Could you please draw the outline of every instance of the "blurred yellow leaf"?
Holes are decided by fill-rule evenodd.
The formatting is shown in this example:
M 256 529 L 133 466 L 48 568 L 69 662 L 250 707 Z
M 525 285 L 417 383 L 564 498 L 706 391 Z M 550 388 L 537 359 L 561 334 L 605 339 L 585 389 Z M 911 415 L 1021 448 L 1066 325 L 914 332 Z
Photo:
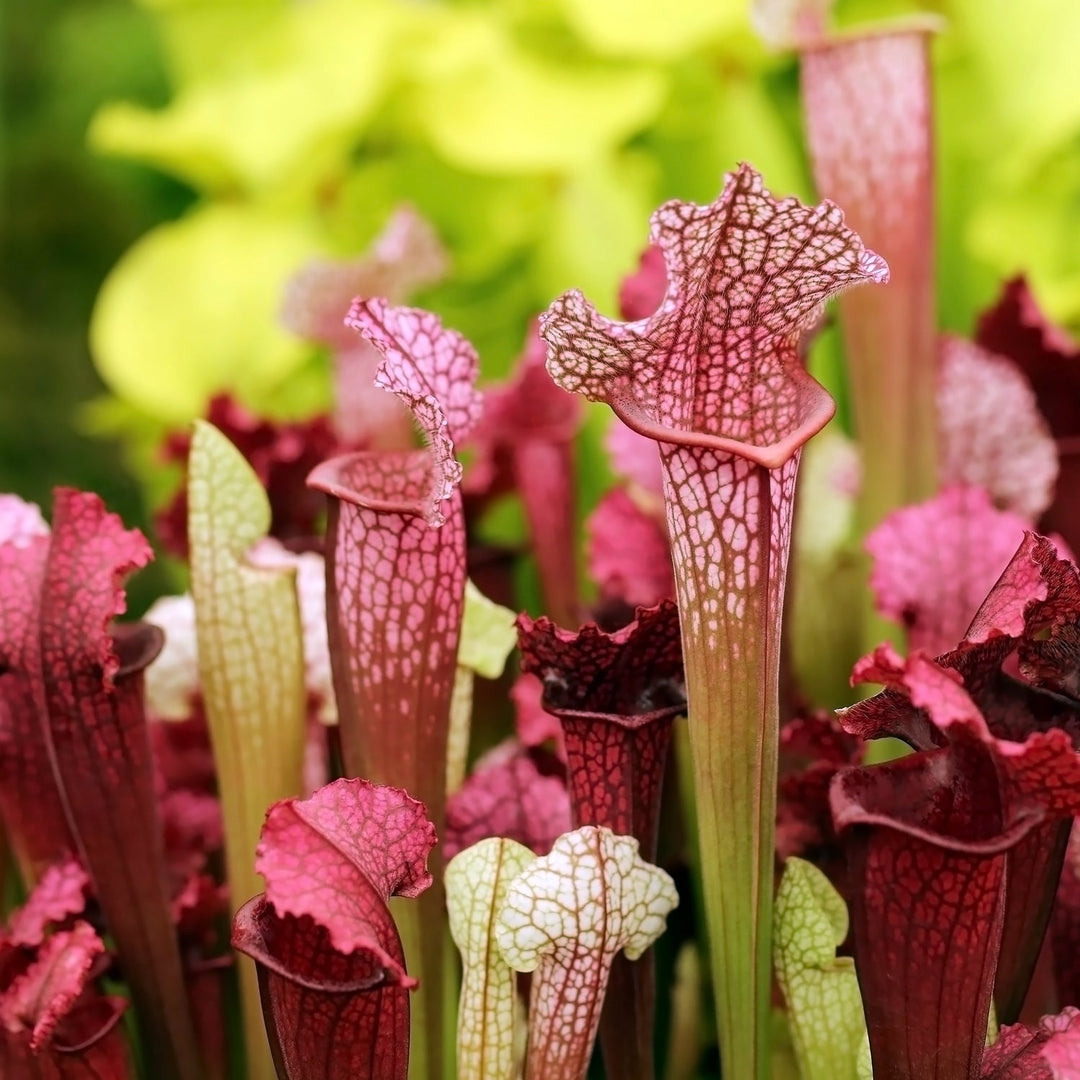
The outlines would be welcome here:
M 313 183 L 342 163 L 373 113 L 394 70 L 399 34 L 411 18 L 404 6 L 373 0 L 320 0 L 213 21 L 203 20 L 187 28 L 185 53 L 197 52 L 197 43 L 207 38 L 206 52 L 217 57 L 210 74 L 183 85 L 168 108 L 157 111 L 126 103 L 109 104 L 96 115 L 90 130 L 91 143 L 98 150 L 147 162 L 210 191 L 256 191 L 303 176 Z M 220 35 L 235 35 L 222 58 Z
M 572 286 L 580 289 L 604 310 L 614 313 L 618 286 L 623 277 L 636 270 L 638 259 L 648 242 L 649 217 L 657 201 L 655 194 L 658 186 L 657 168 L 645 155 L 628 153 L 596 160 L 560 181 L 549 226 L 540 236 L 538 250 L 539 281 L 545 292 L 553 298 Z
M 249 206 L 217 205 L 200 209 L 180 221 L 157 228 L 140 239 L 113 270 L 99 294 L 90 329 L 91 347 L 101 377 L 115 394 L 150 415 L 177 425 L 201 414 L 206 400 L 216 391 L 232 387 L 253 405 L 300 365 L 308 349 L 278 326 L 277 314 L 285 281 L 316 250 L 314 239 L 299 223 L 283 221 Z
M 746 25 L 746 0 L 670 0 L 660 5 L 653 0 L 557 0 L 567 21 L 578 35 L 600 55 L 669 59 L 699 48 L 732 31 Z
M 1080 38 L 1080 6 L 1072 0 L 1041 0 L 1035 11 L 1011 0 L 951 0 L 949 11 L 955 39 L 962 42 L 970 76 L 979 79 L 979 96 L 972 95 L 968 120 L 989 144 L 990 155 L 1000 161 L 1002 155 L 1025 160 L 1032 154 L 1041 154 L 1080 132 L 1080 94 L 1076 93 L 1075 70 L 1076 43 Z
M 970 251 L 996 270 L 995 293 L 999 282 L 1018 273 L 1026 274 L 1040 302 L 1052 319 L 1070 325 L 1080 325 L 1080 247 L 1075 240 L 1080 231 L 1080 157 L 1077 153 L 1080 139 L 1035 163 L 1030 162 L 1027 172 L 1015 182 L 991 170 L 989 188 L 970 208 L 966 238 Z
M 783 100 L 758 72 L 735 65 L 719 68 L 706 57 L 688 57 L 672 74 L 672 94 L 660 119 L 646 138 L 645 144 L 662 165 L 670 194 L 704 203 L 711 202 L 721 189 L 724 174 L 746 160 L 762 173 L 770 189 L 778 194 L 796 194 L 809 199 L 811 190 L 803 155 L 782 112 Z
M 443 157 L 455 165 L 482 173 L 568 172 L 642 130 L 653 120 L 662 102 L 665 84 L 661 72 L 648 68 L 599 65 L 581 58 L 570 64 L 526 52 L 493 22 L 466 16 L 435 26 L 425 48 L 420 50 L 414 72 L 416 84 L 412 98 L 412 117 Z
M 337 191 L 335 202 L 326 215 L 327 229 L 351 238 L 347 253 L 363 248 L 394 206 L 404 202 L 424 207 L 424 216 L 431 221 L 441 239 L 452 252 L 452 279 L 457 282 L 476 279 L 504 266 L 513 254 L 529 248 L 544 229 L 552 193 L 551 184 L 542 178 L 527 176 L 507 178 L 478 175 L 449 165 L 425 146 L 409 145 L 400 148 L 393 157 L 362 160 L 354 166 Z

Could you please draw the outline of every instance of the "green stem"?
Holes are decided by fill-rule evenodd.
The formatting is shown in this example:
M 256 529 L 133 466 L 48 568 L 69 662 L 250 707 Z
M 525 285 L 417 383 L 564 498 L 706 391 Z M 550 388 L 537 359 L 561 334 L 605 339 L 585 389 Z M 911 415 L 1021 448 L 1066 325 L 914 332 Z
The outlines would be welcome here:
M 775 816 L 779 722 L 779 650 L 784 580 L 797 456 L 778 470 L 688 447 L 664 447 L 665 486 L 680 607 L 703 885 L 717 1020 L 725 1076 L 761 1080 L 769 1077 L 771 958 Z M 715 527 L 702 529 L 702 501 L 714 512 Z
M 250 958 L 236 955 L 239 983 L 248 1080 L 275 1080 L 277 1075 L 266 1034 L 255 964 Z
M 753 670 L 761 671 L 763 657 L 747 658 L 746 682 L 714 679 L 708 670 L 691 672 L 690 654 L 703 648 L 702 641 L 687 640 L 690 734 L 698 802 L 698 820 L 714 994 L 725 1075 L 766 1080 L 769 1074 L 768 1045 L 776 769 L 779 720 L 766 718 L 776 702 L 776 679 L 767 695 L 758 696 Z
M 445 895 L 440 876 L 430 889 L 417 898 L 391 904 L 404 950 L 407 972 L 420 980 L 420 986 L 410 996 L 410 1043 L 409 1080 L 441 1080 L 445 1074 L 443 1057 L 444 1037 L 444 977 L 445 945 L 443 929 L 445 921 Z

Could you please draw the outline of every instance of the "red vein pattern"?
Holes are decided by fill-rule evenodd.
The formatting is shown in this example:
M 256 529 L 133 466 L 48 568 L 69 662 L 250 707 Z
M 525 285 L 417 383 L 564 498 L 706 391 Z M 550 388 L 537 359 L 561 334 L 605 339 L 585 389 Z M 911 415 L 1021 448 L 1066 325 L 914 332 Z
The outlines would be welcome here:
M 244 905 L 234 919 L 233 945 L 257 961 L 266 1026 L 279 1075 L 288 1080 L 310 1080 L 341 1075 L 366 1080 L 404 1080 L 409 1069 L 409 991 L 418 984 L 406 972 L 402 944 L 387 902 L 391 896 L 416 897 L 432 883 L 426 864 L 436 833 L 421 804 L 401 791 L 356 780 L 340 780 L 320 789 L 309 800 L 286 799 L 270 807 L 258 849 L 257 868 L 266 879 L 267 891 Z
M 611 634 L 589 624 L 576 633 L 560 629 L 550 619 L 519 616 L 518 627 L 523 671 L 536 675 L 543 681 L 543 706 L 561 721 L 564 736 L 573 828 L 594 824 L 637 839 L 644 860 L 655 861 L 662 785 L 673 720 L 685 711 L 685 692 L 678 612 L 670 599 L 650 609 L 639 609 L 633 622 Z M 653 1042 L 656 979 L 650 951 L 634 964 L 621 956 L 614 959 L 600 1030 L 606 1073 L 610 1080 L 627 1080 L 654 1075 Z
M 78 922 L 71 929 L 56 933 L 41 947 L 32 963 L 7 986 L 0 989 L 0 1076 L 41 1080 L 129 1080 L 135 1076 L 127 1051 L 122 1030 L 117 1024 L 127 1004 L 122 999 L 102 997 L 90 986 L 93 964 L 104 952 L 104 944 L 88 923 Z
M 437 824 L 441 821 L 445 794 L 432 763 L 443 761 L 464 594 L 465 572 L 465 529 L 457 485 L 462 469 L 454 457 L 453 439 L 465 436 L 478 416 L 479 399 L 472 385 L 478 367 L 475 353 L 460 335 L 442 328 L 435 316 L 417 310 L 390 308 L 378 301 L 356 302 L 349 319 L 385 353 L 379 380 L 413 406 L 431 449 L 407 452 L 365 452 L 331 460 L 313 471 L 309 483 L 331 496 L 327 564 L 328 620 L 346 770 L 352 775 L 400 786 L 422 797 Z
M 1080 696 L 1080 571 L 1072 560 L 1060 557 L 1050 540 L 1029 534 L 1021 550 L 1037 566 L 1045 593 L 1030 601 L 1024 608 L 1024 631 L 1018 651 L 1020 672 L 1035 685 L 1075 697 Z
M 1009 1024 L 1018 1017 L 1046 929 L 1072 816 L 1080 810 L 1080 755 L 1074 751 L 1075 712 L 1057 698 L 1028 689 L 1001 674 L 1001 664 L 1011 645 L 1001 634 L 986 644 L 958 650 L 933 661 L 919 654 L 903 662 L 884 646 L 856 666 L 856 679 L 886 683 L 888 690 L 842 713 L 844 728 L 870 738 L 888 730 L 920 750 L 974 741 L 994 764 L 994 777 L 1006 806 L 1037 807 L 1045 819 L 1009 852 L 1004 934 L 996 976 L 995 997 L 998 1014 Z
M 25 880 L 31 885 L 48 866 L 74 851 L 75 845 L 53 772 L 46 728 L 41 669 L 40 641 L 38 631 L 41 590 L 50 543 L 47 528 L 44 533 L 6 535 L 0 546 L 0 758 L 0 813 Z
M 973 487 L 951 487 L 924 503 L 895 510 L 866 537 L 865 546 L 874 561 L 870 581 L 879 612 L 903 626 L 907 632 L 909 648 L 938 656 L 960 641 L 976 612 L 1014 554 L 1031 522 L 1016 514 L 996 509 L 984 489 Z
M 1073 824 L 1070 837 L 1055 898 L 1051 924 L 1054 976 L 1060 1004 L 1072 1006 L 1080 1005 L 1080 829 Z
M 965 641 L 976 643 L 986 642 L 997 634 L 1004 634 L 1012 638 L 1021 638 L 1025 632 L 1027 605 L 1036 599 L 1045 599 L 1048 591 L 1043 566 L 1052 564 L 1057 557 L 1052 545 L 1036 534 L 1029 532 L 994 586 L 987 595 L 964 635 Z
M 362 945 L 368 948 L 390 924 L 372 927 L 370 905 L 357 899 L 365 891 L 388 900 L 390 896 L 416 897 L 433 883 L 425 862 L 436 841 L 435 828 L 427 819 L 424 805 L 397 789 L 378 786 L 362 780 L 339 780 L 320 789 L 309 800 L 289 799 L 276 803 L 268 812 L 256 856 L 256 869 L 266 880 L 266 897 L 279 915 L 310 916 L 327 929 L 333 946 L 342 953 L 351 953 Z M 389 918 L 389 911 L 376 913 L 379 918 Z
M 889 290 L 862 290 L 845 297 L 840 304 L 855 421 L 865 470 L 861 504 L 864 526 L 875 526 L 888 511 L 931 496 L 937 487 L 936 418 L 937 353 L 934 274 L 935 264 L 931 85 L 928 60 L 929 24 L 912 24 L 892 31 L 811 43 L 801 52 L 801 86 L 807 138 L 818 193 L 842 205 L 852 228 L 888 261 L 892 276 Z
M 152 758 L 143 706 L 143 670 L 161 648 L 161 632 L 142 623 L 109 629 L 113 619 L 126 609 L 121 580 L 153 556 L 140 532 L 124 530 L 119 518 L 106 512 L 98 496 L 61 488 L 55 494 L 52 534 L 40 573 L 36 628 L 41 650 L 23 649 L 17 676 L 38 684 L 31 698 L 37 707 L 56 778 L 76 839 L 133 995 L 146 1039 L 162 1051 L 163 1077 L 192 1078 L 201 1076 L 177 943 L 170 916 L 161 829 L 157 814 Z M 21 596 L 28 602 L 30 580 L 24 580 Z M 34 610 L 24 604 L 22 610 L 32 619 Z
M 478 359 L 474 348 L 458 333 L 445 329 L 436 315 L 414 308 L 391 307 L 383 299 L 355 300 L 345 321 L 381 352 L 383 359 L 376 374 L 376 385 L 395 394 L 410 409 L 426 439 L 430 456 L 430 489 L 424 512 L 430 526 L 442 525 L 444 518 L 441 504 L 448 499 L 460 481 L 463 469 L 454 456 L 454 444 L 466 438 L 481 416 L 482 398 L 474 386 L 478 371 Z
M 1013 559 L 976 614 L 961 646 L 934 661 L 917 653 L 904 662 L 885 645 L 856 665 L 853 679 L 885 683 L 886 691 L 841 713 L 845 729 L 869 739 L 890 732 L 920 750 L 976 743 L 993 765 L 995 780 L 1008 813 L 1014 805 L 1038 809 L 1044 820 L 1009 852 L 1003 935 L 994 991 L 999 1016 L 1008 1024 L 1018 1017 L 1049 919 L 1072 819 L 1080 810 L 1080 755 L 1076 751 L 1079 718 L 1070 700 L 1044 690 L 1070 692 L 1076 677 L 1075 627 L 1080 617 L 1080 575 L 1071 563 L 1058 557 L 1049 540 L 1027 533 Z M 1006 674 L 1002 667 L 1017 663 L 1032 685 L 1024 684 Z
M 524 614 L 517 619 L 523 671 L 538 676 L 543 684 L 543 708 L 559 719 L 564 733 L 574 826 L 601 825 L 620 835 L 634 835 L 647 862 L 655 859 L 661 787 L 673 720 L 685 711 L 685 688 L 677 607 L 670 599 L 650 609 L 639 609 L 635 621 L 610 634 L 590 624 L 575 632 L 562 629 L 545 617 L 535 620 Z
M 465 530 L 459 495 L 454 491 L 446 523 L 436 530 L 421 516 L 373 508 L 369 504 L 423 500 L 430 475 L 425 451 L 402 454 L 361 454 L 331 460 L 312 472 L 311 483 L 332 495 L 329 511 L 327 565 L 327 611 L 330 648 L 346 773 L 400 786 L 422 797 L 438 823 L 445 796 L 432 763 L 444 760 L 449 709 L 464 600 L 465 568 Z
M 559 837 L 549 855 L 538 858 L 511 882 L 497 919 L 496 943 L 505 960 L 518 971 L 533 972 L 529 1005 L 529 1040 L 525 1068 L 525 1080 L 585 1080 L 613 960 L 621 952 L 636 961 L 664 930 L 667 916 L 679 900 L 670 876 L 640 858 L 636 839 L 614 835 L 609 829 L 586 826 Z
M 403 302 L 416 289 L 439 280 L 446 268 L 446 255 L 431 226 L 408 206 L 396 210 L 369 250 L 355 259 L 338 262 L 316 260 L 301 269 L 286 286 L 280 317 L 285 326 L 299 336 L 326 344 L 334 350 L 335 392 L 333 427 L 341 441 L 353 448 L 402 449 L 411 445 L 412 427 L 408 409 L 373 385 L 380 358 L 378 352 L 368 341 L 359 341 L 345 320 L 354 297 L 386 296 L 393 303 Z
M 706 207 L 674 201 L 654 213 L 651 238 L 667 259 L 669 289 L 657 313 L 642 322 L 619 324 L 603 317 L 575 290 L 556 300 L 541 319 L 541 333 L 549 347 L 548 369 L 559 384 L 592 400 L 605 400 L 630 427 L 663 443 L 704 448 L 738 455 L 769 468 L 779 468 L 832 416 L 833 405 L 824 390 L 805 373 L 797 357 L 797 338 L 816 321 L 823 303 L 842 289 L 869 281 L 888 281 L 888 269 L 881 257 L 865 250 L 833 203 L 810 209 L 793 198 L 774 200 L 752 168 L 745 165 L 729 176 L 718 201 Z
M 751 167 L 744 165 L 728 177 L 720 197 L 709 207 L 671 201 L 654 213 L 650 238 L 666 259 L 667 291 L 656 313 L 642 321 L 618 324 L 602 317 L 575 291 L 560 297 L 540 320 L 552 376 L 565 388 L 608 403 L 628 426 L 660 443 L 668 521 L 681 616 L 708 908 L 718 914 L 710 933 L 725 1070 L 741 1077 L 757 1077 L 766 1064 L 778 703 L 779 630 L 799 448 L 831 418 L 834 405 L 824 390 L 805 373 L 798 356 L 798 338 L 815 322 L 825 301 L 843 288 L 889 278 L 884 259 L 865 249 L 833 203 L 809 209 L 792 198 L 775 200 Z
M 833 816 L 847 853 L 856 967 L 866 1015 L 875 1080 L 965 1080 L 977 1076 L 983 1049 L 1004 915 L 1006 855 L 1043 817 L 1037 809 L 1006 810 L 990 758 L 972 744 L 916 754 L 875 768 L 855 768 L 839 773 L 830 787 Z
M 326 931 L 311 920 L 276 916 L 262 894 L 246 903 L 234 917 L 232 945 L 256 960 L 268 1039 L 278 1076 L 286 1080 L 324 1080 L 328 1077 L 345 1076 L 363 1080 L 405 1080 L 408 1074 L 409 1044 L 409 985 L 364 950 L 345 956 L 332 948 Z M 398 969 L 405 959 L 397 940 L 396 957 Z
M 997 1041 L 985 1053 L 980 1080 L 1067 1080 L 1080 1074 L 1080 1010 L 1068 1006 L 1059 1014 L 1041 1017 L 1036 1027 L 1018 1024 L 1002 1028 Z
M 402 452 L 364 452 L 330 460 L 313 471 L 308 483 L 330 495 L 327 541 L 327 619 L 345 773 L 405 789 L 422 800 L 439 830 L 445 814 L 445 759 L 465 586 L 465 523 L 458 483 L 462 470 L 454 455 L 454 442 L 467 436 L 480 415 L 481 400 L 473 385 L 479 365 L 475 351 L 461 335 L 444 328 L 434 315 L 415 309 L 388 307 L 384 300 L 355 301 L 348 321 L 384 355 L 376 383 L 398 395 L 412 410 L 428 444 L 427 449 Z M 434 1046 L 441 1026 L 442 890 L 436 886 L 421 903 L 415 929 L 422 958 L 418 966 L 433 989 L 417 1003 Z
M 540 855 L 547 854 L 556 839 L 572 828 L 568 794 L 560 761 L 540 750 L 531 750 L 512 739 L 483 755 L 460 789 L 448 798 L 443 856 L 446 863 L 459 852 L 486 838 L 501 837 L 514 840 Z

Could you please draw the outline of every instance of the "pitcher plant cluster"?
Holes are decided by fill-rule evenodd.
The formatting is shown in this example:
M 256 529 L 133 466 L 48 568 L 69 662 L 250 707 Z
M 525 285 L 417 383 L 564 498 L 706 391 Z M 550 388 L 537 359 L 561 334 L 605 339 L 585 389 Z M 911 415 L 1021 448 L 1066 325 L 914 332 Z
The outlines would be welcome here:
M 515 376 L 478 388 L 479 359 L 469 340 L 407 300 L 419 286 L 450 272 L 433 228 L 403 207 L 366 255 L 298 268 L 281 303 L 286 326 L 334 355 L 336 408 L 303 422 L 272 423 L 225 395 L 164 447 L 187 481 L 158 519 L 158 544 L 188 561 L 191 592 L 159 600 L 140 622 L 125 621 L 125 578 L 153 558 L 152 546 L 89 493 L 58 488 L 49 519 L 15 495 L 0 496 L 0 811 L 13 893 L 0 938 L 0 1076 L 52 1080 L 335 1080 L 694 1079 L 1058 1080 L 1080 1077 L 1080 842 L 1069 835 L 1080 806 L 1080 504 L 1080 349 L 1045 318 L 1023 277 L 1007 282 L 968 340 L 937 333 L 929 23 L 830 37 L 816 5 L 759 5 L 761 29 L 799 49 L 806 128 L 821 204 L 774 196 L 750 163 L 732 169 L 709 206 L 670 200 L 653 213 L 648 248 L 620 291 L 621 320 L 605 316 L 577 290 L 558 296 L 529 329 Z M 577 440 L 586 399 L 610 408 L 607 448 L 616 482 L 576 529 Z M 805 365 L 813 335 L 832 317 L 843 331 L 856 440 L 825 430 L 836 406 Z M 531 537 L 528 551 L 483 542 L 485 513 L 517 498 Z M 534 569 L 543 613 L 516 613 L 521 566 Z M 848 677 L 879 692 L 822 698 Z

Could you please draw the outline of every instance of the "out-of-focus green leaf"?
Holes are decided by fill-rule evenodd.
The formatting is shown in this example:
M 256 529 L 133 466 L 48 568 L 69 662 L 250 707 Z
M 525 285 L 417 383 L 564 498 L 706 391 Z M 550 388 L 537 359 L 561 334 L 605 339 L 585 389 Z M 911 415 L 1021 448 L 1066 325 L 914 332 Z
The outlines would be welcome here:
M 177 90 L 192 83 L 221 77 L 234 68 L 238 50 L 244 43 L 262 32 L 289 4 L 290 0 L 216 0 L 210 4 L 203 0 L 135 0 L 147 8 L 155 9 L 155 19 L 174 85 Z
M 157 112 L 122 103 L 107 106 L 96 118 L 89 137 L 99 150 L 141 160 L 173 173 L 204 189 L 258 191 L 275 184 L 296 183 L 297 173 L 313 184 L 341 164 L 376 107 L 401 51 L 400 33 L 411 20 L 403 5 L 373 0 L 321 0 L 267 11 L 255 33 L 237 38 L 229 65 L 211 78 L 202 78 L 185 85 L 168 108 Z
M 941 200 L 939 219 L 939 294 L 942 325 L 949 329 L 969 333 L 977 312 L 995 299 L 1003 278 L 1023 270 L 1033 282 L 1039 299 L 1056 320 L 1080 322 L 1080 251 L 1072 240 L 1080 226 L 1080 101 L 1070 87 L 1072 41 L 1080 31 L 1080 9 L 1068 0 L 1045 0 L 1036 19 L 1022 9 L 999 0 L 951 0 L 944 8 L 951 22 L 935 46 Z
M 608 454 L 604 446 L 608 431 L 613 421 L 611 410 L 600 402 L 588 402 L 585 407 L 585 422 L 579 435 L 578 446 L 580 463 L 577 476 L 579 518 L 583 518 L 595 508 L 600 499 L 615 483 Z
M 636 268 L 638 258 L 648 242 L 648 220 L 656 201 L 657 169 L 645 155 L 630 152 L 594 161 L 560 181 L 549 226 L 540 237 L 538 248 L 538 286 L 552 299 L 571 287 L 580 289 L 602 309 L 613 313 L 619 281 Z
M 714 0 L 706 4 L 698 0 L 671 0 L 660 5 L 653 0 L 557 0 L 563 15 L 578 35 L 600 55 L 664 59 L 673 59 L 687 52 L 697 50 L 746 22 L 745 0 Z
M 1076 43 L 1080 38 L 1080 6 L 1070 0 L 1050 0 L 1039 5 L 1038 15 L 1011 0 L 954 0 L 949 4 L 955 38 L 964 42 L 965 58 L 980 86 L 981 96 L 967 120 L 983 141 L 993 139 L 993 158 L 1041 156 L 1080 132 L 1080 96 L 1068 82 L 1068 75 L 1075 70 Z
M 750 71 L 726 78 L 721 85 L 719 107 L 710 124 L 725 172 L 732 169 L 741 161 L 750 161 L 761 172 L 768 186 L 778 197 L 796 193 L 801 197 L 811 192 L 801 147 L 794 139 L 766 85 Z M 716 180 L 716 192 L 720 190 L 720 176 Z
M 655 155 L 664 170 L 666 196 L 711 203 L 721 189 L 723 176 L 741 161 L 749 161 L 761 172 L 769 189 L 778 195 L 796 194 L 806 198 L 811 190 L 802 151 L 777 102 L 758 73 L 735 66 L 719 69 L 706 58 L 689 58 L 672 73 L 673 88 L 665 110 L 642 144 Z
M 102 439 L 116 439 L 121 442 L 124 468 L 137 479 L 147 504 L 152 507 L 163 504 L 176 490 L 182 471 L 178 466 L 167 467 L 161 463 L 161 445 L 168 432 L 167 426 L 159 419 L 149 416 L 116 397 L 108 395 L 103 395 L 83 404 L 77 416 L 78 429 L 86 435 Z
M 457 791 L 464 781 L 469 748 L 473 707 L 474 675 L 493 680 L 503 673 L 507 659 L 517 643 L 516 613 L 490 600 L 468 579 L 466 583 L 465 603 L 450 716 L 450 725 L 446 757 L 448 794 Z
M 212 205 L 145 235 L 113 270 L 100 293 L 91 326 L 91 345 L 99 372 L 112 391 L 148 414 L 177 425 L 201 414 L 205 401 L 215 392 L 230 387 L 254 407 L 302 363 L 308 349 L 278 327 L 277 316 L 284 281 L 316 250 L 314 238 L 300 225 L 241 205 Z
M 495 178 L 466 171 L 442 161 L 428 147 L 409 145 L 395 148 L 395 153 L 358 164 L 338 189 L 322 220 L 343 255 L 362 250 L 382 225 L 391 209 L 404 201 L 421 208 L 450 252 L 450 271 L 446 280 L 417 298 L 417 302 L 441 315 L 445 323 L 462 332 L 478 349 L 486 379 L 506 375 L 522 347 L 528 320 L 545 307 L 552 297 L 549 287 L 539 283 L 532 259 L 538 240 L 548 230 L 559 187 L 553 180 L 535 176 Z
M 996 270 L 995 294 L 1002 279 L 1024 271 L 1041 303 L 1053 320 L 1068 324 L 1080 324 L 1080 195 L 1080 129 L 1072 141 L 1056 152 L 1029 164 L 1022 178 L 1012 181 L 1003 177 L 971 214 L 967 235 L 970 250 Z
M 490 600 L 469 579 L 466 583 L 465 605 L 458 656 L 458 664 L 487 679 L 493 679 L 501 676 L 510 653 L 517 644 L 517 634 L 515 626 L 516 613 Z
M 206 0 L 133 0 L 137 5 L 160 13 L 196 10 L 209 6 L 216 6 L 222 9 L 235 9 L 264 10 L 276 7 L 281 7 L 288 0 L 215 0 L 209 5 Z
M 548 211 L 555 188 L 550 180 L 530 176 L 498 178 L 480 175 L 446 163 L 425 146 L 407 145 L 396 147 L 392 156 L 365 160 L 353 168 L 339 189 L 330 215 L 334 232 L 347 236 L 362 231 L 349 241 L 348 254 L 362 249 L 383 224 L 390 210 L 404 201 L 423 208 L 423 217 L 431 222 L 443 243 L 453 252 L 452 276 L 456 281 L 480 279 L 504 267 L 512 254 L 530 249 L 545 228 Z
M 574 64 L 525 51 L 493 21 L 470 13 L 447 20 L 432 32 L 415 65 L 411 113 L 414 122 L 446 160 L 468 170 L 509 174 L 571 171 L 644 129 L 659 110 L 664 90 L 663 74 L 653 68 L 603 65 L 580 58 Z
M 855 496 L 858 489 L 860 465 L 857 447 L 833 424 L 808 444 L 802 458 L 792 553 L 792 584 L 786 621 L 791 661 L 801 691 L 813 706 L 835 708 L 849 699 L 848 673 L 860 653 L 863 638 L 860 602 L 865 592 L 866 564 L 856 553 L 859 544 L 852 535 L 855 522 Z M 823 595 L 830 598 L 828 605 L 821 602 Z

